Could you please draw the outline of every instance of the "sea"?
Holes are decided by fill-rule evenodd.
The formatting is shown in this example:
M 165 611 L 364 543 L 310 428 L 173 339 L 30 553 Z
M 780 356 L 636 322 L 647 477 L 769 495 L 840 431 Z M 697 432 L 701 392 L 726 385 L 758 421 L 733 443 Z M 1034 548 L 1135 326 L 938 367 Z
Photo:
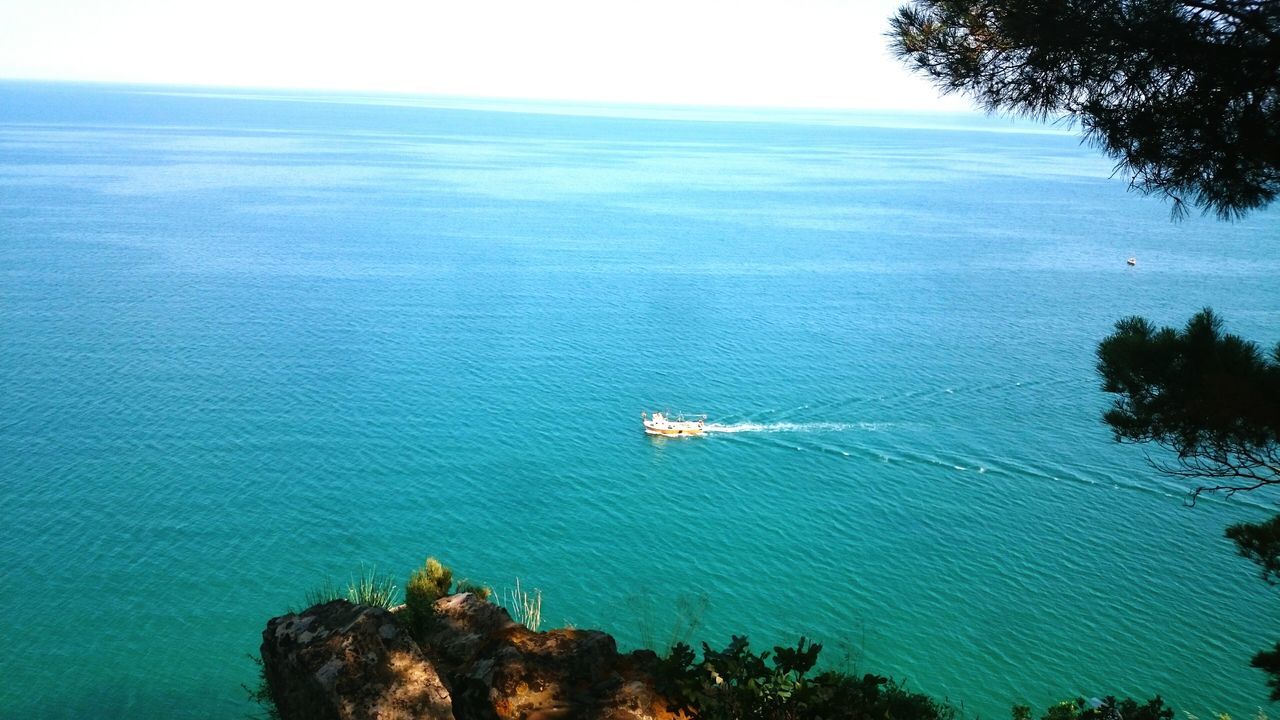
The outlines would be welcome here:
M 960 707 L 964 718 L 1005 718 L 1015 702 L 1043 708 L 1069 697 L 1160 696 L 1184 716 L 1253 718 L 1268 692 L 1250 657 L 1280 640 L 1280 597 L 1222 535 L 1227 524 L 1270 518 L 1278 496 L 1263 491 L 1185 502 L 1192 482 L 1160 473 L 1161 448 L 1116 443 L 1107 427 L 1094 350 L 1118 320 L 1135 314 L 1174 327 L 1211 306 L 1233 332 L 1272 348 L 1280 335 L 1280 213 L 1274 208 L 1231 223 L 1197 215 L 1175 222 L 1165 201 L 1129 191 L 1126 177 L 1071 126 L 962 114 L 663 107 L 8 81 L 0 83 L 0 531 L 0 716 L 7 718 L 241 718 L 259 711 L 246 695 L 266 620 L 302 606 L 309 592 L 373 572 L 402 583 L 430 555 L 505 597 L 516 584 L 542 592 L 542 626 L 606 629 L 626 649 L 684 641 L 722 646 L 739 634 L 761 651 L 805 637 L 821 643 L 824 667 L 882 674 Z M 641 412 L 704 413 L 713 433 L 678 441 L 643 435 Z

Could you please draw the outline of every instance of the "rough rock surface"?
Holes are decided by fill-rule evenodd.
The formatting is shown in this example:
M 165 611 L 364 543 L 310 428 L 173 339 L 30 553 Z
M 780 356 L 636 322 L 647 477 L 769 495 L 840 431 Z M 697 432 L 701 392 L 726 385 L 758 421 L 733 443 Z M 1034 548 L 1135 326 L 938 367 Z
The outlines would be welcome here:
M 435 605 L 437 620 L 419 649 L 390 612 L 336 601 L 269 621 L 261 648 L 270 686 L 283 720 L 310 718 L 370 719 L 545 720 L 573 717 L 596 720 L 671 720 L 682 716 L 669 711 L 667 702 L 655 691 L 652 672 L 657 656 L 647 651 L 619 655 L 614 638 L 600 631 L 562 629 L 537 633 L 511 620 L 505 610 L 466 593 L 441 598 Z
M 393 616 L 385 609 L 354 605 L 344 600 L 335 600 L 297 614 L 290 614 L 270 620 L 264 633 L 261 653 L 268 684 L 282 719 L 349 720 L 453 720 L 451 697 L 437 673 Z
M 441 598 L 436 604 L 437 627 L 426 639 L 429 654 L 453 692 L 455 715 L 466 720 L 544 720 L 552 718 L 598 718 L 612 720 L 656 720 L 677 717 L 667 709 L 667 703 L 653 690 L 652 667 L 657 657 L 647 650 L 619 656 L 614 639 L 601 631 L 561 629 L 537 633 L 511 620 L 505 609 L 466 593 Z

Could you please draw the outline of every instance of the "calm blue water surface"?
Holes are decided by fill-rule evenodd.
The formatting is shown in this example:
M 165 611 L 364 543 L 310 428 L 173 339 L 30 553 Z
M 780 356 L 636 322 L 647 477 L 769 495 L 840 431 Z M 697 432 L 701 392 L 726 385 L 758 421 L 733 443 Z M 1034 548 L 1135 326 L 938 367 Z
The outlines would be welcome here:
M 1209 304 L 1239 333 L 1270 345 L 1280 338 L 1280 212 L 1262 212 L 1234 225 L 1198 218 L 1172 224 L 1165 204 L 1126 192 L 1106 161 L 1067 132 L 972 118 L 601 108 L 0 83 L 0 609 L 7 626 L 0 670 L 0 717 L 237 718 L 252 710 L 243 695 L 263 625 L 327 579 L 343 582 L 364 563 L 403 578 L 430 553 L 474 580 L 542 587 L 546 623 L 607 628 L 627 647 L 667 636 L 682 604 L 709 602 L 696 637 L 720 644 L 743 632 L 761 647 L 807 635 L 825 642 L 830 662 L 894 675 L 986 718 L 1003 718 L 1015 701 L 1041 706 L 1070 695 L 1161 694 L 1180 710 L 1251 715 L 1267 693 L 1248 657 L 1280 638 L 1278 598 L 1221 536 L 1225 524 L 1268 517 L 1275 498 L 1259 494 L 1183 507 L 1184 484 L 1151 471 L 1141 448 L 1115 445 L 1103 424 L 1093 347 L 1126 314 L 1176 325 Z M 734 431 L 676 443 L 641 434 L 641 409 L 698 411 Z

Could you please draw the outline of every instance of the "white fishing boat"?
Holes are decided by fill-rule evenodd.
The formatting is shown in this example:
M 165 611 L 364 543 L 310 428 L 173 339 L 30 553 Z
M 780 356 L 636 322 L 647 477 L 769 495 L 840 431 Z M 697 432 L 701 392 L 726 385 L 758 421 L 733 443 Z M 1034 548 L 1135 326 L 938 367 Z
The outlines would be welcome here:
M 670 437 L 699 436 L 705 433 L 705 415 L 692 420 L 687 420 L 680 414 L 673 419 L 663 412 L 654 412 L 651 417 L 647 412 L 642 412 L 642 420 L 646 434 Z

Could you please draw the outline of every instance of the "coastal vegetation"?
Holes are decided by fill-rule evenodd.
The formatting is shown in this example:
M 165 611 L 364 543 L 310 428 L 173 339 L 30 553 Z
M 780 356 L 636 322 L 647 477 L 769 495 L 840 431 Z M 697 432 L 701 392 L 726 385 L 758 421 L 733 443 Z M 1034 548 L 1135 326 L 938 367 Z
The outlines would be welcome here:
M 1170 199 L 1175 219 L 1186 214 L 1188 205 L 1230 221 L 1268 206 L 1280 192 L 1280 3 L 1249 0 L 1082 2 L 1055 0 L 917 0 L 901 7 L 891 21 L 890 40 L 894 53 L 947 92 L 964 92 L 988 111 L 1079 123 L 1087 139 L 1114 159 L 1132 188 Z M 1152 460 L 1158 471 L 1196 484 L 1188 491 L 1191 506 L 1204 493 L 1236 494 L 1280 484 L 1280 344 L 1268 355 L 1255 343 L 1223 332 L 1223 320 L 1207 308 L 1193 316 L 1181 331 L 1134 317 L 1123 319 L 1096 350 L 1104 391 L 1117 397 L 1103 418 L 1118 441 L 1159 445 L 1172 460 Z M 1261 566 L 1263 580 L 1275 584 L 1280 563 L 1280 516 L 1266 522 L 1234 524 L 1225 530 L 1240 554 Z M 1256 653 L 1250 664 L 1267 674 L 1271 700 L 1280 700 L 1280 641 L 1273 649 Z
M 366 605 L 385 608 L 391 608 L 398 604 L 398 589 L 394 578 L 377 572 L 376 566 L 368 568 L 362 566 L 358 574 L 352 576 L 344 589 L 337 586 L 331 580 L 327 580 L 320 586 L 307 591 L 304 596 L 304 608 L 322 604 L 335 599 L 343 598 L 355 604 Z
M 955 706 L 909 690 L 886 676 L 825 671 L 811 676 L 823 646 L 801 637 L 795 647 L 775 646 L 772 653 L 751 651 L 747 638 L 735 636 L 722 651 L 703 643 L 701 661 L 687 644 L 678 643 L 659 665 L 659 689 L 676 702 L 680 710 L 699 720 L 787 720 L 795 718 L 836 718 L 852 720 L 890 718 L 897 720 L 951 720 L 958 715 Z
M 1280 484 L 1280 343 L 1269 356 L 1257 344 L 1224 331 L 1224 321 L 1209 308 L 1193 316 L 1183 329 L 1157 327 L 1139 316 L 1117 322 L 1115 333 L 1103 340 L 1098 349 L 1098 368 L 1103 380 L 1103 391 L 1116 396 L 1103 418 L 1118 442 L 1153 443 L 1167 450 L 1166 459 L 1151 460 L 1162 473 L 1200 482 L 1190 493 L 1191 504 L 1206 492 L 1235 493 Z M 1254 530 L 1229 533 L 1242 544 L 1241 551 L 1263 567 L 1263 580 L 1273 581 L 1280 566 L 1270 533 L 1258 526 Z
M 378 574 L 375 566 L 367 571 L 363 567 L 360 573 L 352 578 L 347 587 L 346 597 L 353 603 L 385 608 L 390 608 L 398 604 L 397 585 L 392 577 Z
M 449 594 L 453 584 L 452 571 L 433 557 L 429 557 L 421 568 L 414 570 L 405 586 L 405 602 L 404 617 L 407 629 L 415 639 L 420 639 L 429 631 L 434 621 L 435 613 L 433 606 L 436 600 Z
M 1112 720 L 1119 718 L 1126 720 L 1172 720 L 1174 716 L 1173 709 L 1165 705 L 1161 697 L 1157 696 L 1142 704 L 1130 698 L 1119 699 L 1110 696 L 1100 699 L 1096 698 L 1092 699 L 1078 698 L 1057 703 L 1051 706 L 1041 715 L 1040 720 Z M 1032 720 L 1032 708 L 1026 705 L 1015 705 L 1012 710 L 1012 720 Z M 1219 715 L 1217 720 L 1231 720 L 1227 715 Z
M 1204 493 L 1234 494 L 1280 485 L 1280 342 L 1269 355 L 1258 344 L 1223 331 L 1223 320 L 1208 309 L 1194 315 L 1183 329 L 1157 327 L 1139 316 L 1122 320 L 1097 349 L 1104 391 L 1117 396 L 1103 418 L 1119 442 L 1152 443 L 1165 449 L 1164 459 L 1151 460 L 1158 471 L 1197 483 L 1188 493 L 1191 505 Z M 1279 514 L 1266 521 L 1232 524 L 1225 532 L 1240 554 L 1259 566 L 1262 581 L 1275 585 L 1280 571 L 1280 518 Z M 1250 664 L 1267 674 L 1271 701 L 1280 700 L 1280 641 L 1273 649 L 1255 653 Z
M 819 668 L 822 645 L 801 637 L 795 646 L 774 646 L 771 651 L 756 652 L 745 636 L 735 636 L 721 650 L 702 642 L 700 657 L 687 642 L 677 641 L 662 653 L 647 654 L 653 688 L 668 703 L 671 711 L 696 720 L 957 720 L 965 716 L 962 706 L 908 689 L 904 683 L 884 675 L 857 672 L 855 668 Z M 392 608 L 392 615 L 429 657 L 436 656 L 433 636 L 449 626 L 437 615 L 436 600 L 468 592 L 484 603 L 495 599 L 490 587 L 469 581 L 454 582 L 452 570 L 431 556 L 409 576 L 405 589 L 405 605 Z M 1110 697 L 1068 700 L 1050 706 L 1039 720 L 1172 720 L 1173 712 L 1159 696 L 1144 702 Z M 351 604 L 387 608 L 383 602 L 393 581 L 363 569 L 347 589 Z M 533 632 L 540 621 L 541 591 L 526 591 L 519 582 L 509 594 L 513 619 Z M 280 718 L 264 663 L 264 659 L 252 658 L 259 667 L 260 684 L 245 688 L 250 698 L 260 705 L 266 718 Z M 307 595 L 319 604 L 342 599 L 330 583 L 327 591 Z M 1012 705 L 1012 720 L 1033 720 L 1030 706 Z M 706 603 L 704 596 L 694 612 L 685 607 L 680 612 L 700 617 Z M 677 630 L 693 630 L 681 623 Z
M 508 590 L 506 607 L 514 620 L 534 631 L 538 631 L 542 621 L 542 594 L 540 589 L 526 590 L 522 588 L 519 578 L 517 578 L 514 588 Z
M 695 633 L 701 628 L 704 617 L 710 605 L 710 597 L 706 594 L 680 594 L 672 600 L 668 597 L 657 598 L 650 593 L 635 593 L 626 599 L 628 614 L 636 621 L 640 646 L 652 650 L 660 655 L 667 655 L 679 644 L 689 644 L 693 642 Z M 674 616 L 668 625 L 660 625 L 658 617 L 669 609 L 674 609 Z M 658 603 L 674 605 L 672 608 L 658 607 Z
M 1084 2 L 1077 0 L 919 0 L 903 5 L 891 20 L 890 48 L 910 66 L 931 78 L 943 92 L 967 94 L 987 111 L 1079 123 L 1087 140 L 1113 158 L 1133 189 L 1169 198 L 1176 216 L 1193 206 L 1228 220 L 1269 205 L 1280 190 L 1280 4 L 1262 0 Z
M 280 713 L 272 695 L 271 686 L 266 674 L 264 661 L 259 655 L 249 654 L 248 659 L 255 664 L 257 681 L 253 686 L 245 684 L 240 685 L 247 695 L 248 700 L 255 704 L 261 713 L 252 717 L 256 720 L 281 720 Z
M 892 21 L 891 41 L 898 55 L 937 81 L 943 91 L 968 93 L 988 110 L 1078 122 L 1087 138 L 1114 159 L 1132 188 L 1169 199 L 1175 218 L 1195 208 L 1230 221 L 1271 204 L 1280 188 L 1280 5 L 1253 0 L 1105 3 L 1033 0 L 921 0 L 904 5 Z M 1104 391 L 1117 397 L 1103 418 L 1118 441 L 1162 446 L 1168 454 L 1153 461 L 1159 471 L 1196 483 L 1188 495 L 1191 505 L 1204 493 L 1234 494 L 1280 484 L 1280 345 L 1269 356 L 1257 344 L 1224 332 L 1224 321 L 1208 309 L 1193 316 L 1183 329 L 1161 328 L 1139 316 L 1121 320 L 1096 351 Z M 757 654 L 745 637 L 735 637 L 721 650 L 703 642 L 700 657 L 687 642 L 676 642 L 657 661 L 657 687 L 690 717 L 710 719 L 872 718 L 952 720 L 963 713 L 956 706 L 911 691 L 886 676 L 815 669 L 823 646 L 806 640 Z M 489 600 L 493 594 L 486 586 L 454 581 L 452 572 L 433 557 L 409 577 L 399 618 L 415 639 L 425 643 L 436 621 L 435 602 L 458 591 Z M 1145 702 L 1107 696 L 1067 700 L 1048 707 L 1039 720 L 1172 720 L 1174 714 L 1159 695 Z M 1280 518 L 1233 525 L 1225 531 L 1240 554 L 1257 564 L 1266 583 L 1280 581 Z M 541 623 L 541 594 L 525 592 L 519 582 L 506 598 L 515 619 L 535 631 Z M 1280 699 L 1280 645 L 1256 654 L 1251 664 L 1268 674 L 1272 700 Z M 1033 720 L 1031 706 L 1013 705 L 1012 720 Z

